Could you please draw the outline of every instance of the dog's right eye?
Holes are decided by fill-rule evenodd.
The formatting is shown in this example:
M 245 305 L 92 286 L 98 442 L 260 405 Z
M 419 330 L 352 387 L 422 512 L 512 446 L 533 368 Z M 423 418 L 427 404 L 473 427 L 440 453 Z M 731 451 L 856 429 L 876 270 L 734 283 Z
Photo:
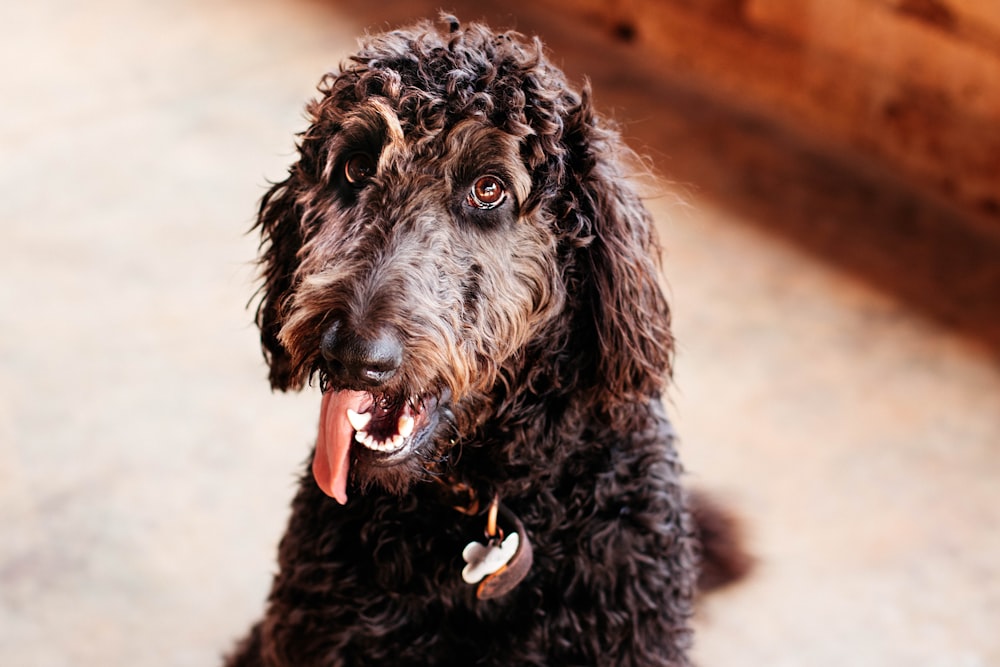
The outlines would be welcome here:
M 348 183 L 355 187 L 361 187 L 375 174 L 375 163 L 371 156 L 364 153 L 356 153 L 348 157 L 344 164 L 344 175 Z

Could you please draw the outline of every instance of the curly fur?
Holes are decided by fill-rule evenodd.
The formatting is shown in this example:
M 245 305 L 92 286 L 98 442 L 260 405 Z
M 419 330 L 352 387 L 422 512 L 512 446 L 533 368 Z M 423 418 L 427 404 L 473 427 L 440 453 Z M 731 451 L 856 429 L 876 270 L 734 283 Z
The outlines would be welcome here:
M 689 623 L 699 567 L 697 532 L 683 498 L 672 431 L 660 404 L 673 349 L 668 308 L 657 282 L 650 216 L 624 175 L 628 153 L 615 131 L 594 113 L 588 88 L 576 93 L 546 57 L 540 42 L 450 20 L 444 34 L 428 24 L 371 37 L 340 71 L 323 78 L 289 176 L 263 196 L 259 217 L 263 284 L 257 319 L 274 389 L 299 389 L 316 377 L 326 391 L 345 388 L 320 354 L 325 330 L 387 331 L 402 345 L 402 364 L 380 392 L 388 396 L 432 396 L 441 419 L 419 451 L 393 466 L 368 465 L 360 454 L 351 461 L 351 499 L 344 506 L 328 498 L 306 473 L 293 506 L 265 616 L 226 662 L 233 667 L 391 665 L 687 665 Z M 527 579 L 502 598 L 480 601 L 460 577 L 462 546 L 482 533 L 483 518 L 455 512 L 450 487 L 459 481 L 480 498 L 498 496 L 524 522 L 536 559 Z M 504 177 L 511 199 L 497 210 L 473 210 L 463 204 L 471 182 L 484 172 Z M 344 183 L 344 159 L 360 150 L 377 157 L 376 171 L 360 190 Z

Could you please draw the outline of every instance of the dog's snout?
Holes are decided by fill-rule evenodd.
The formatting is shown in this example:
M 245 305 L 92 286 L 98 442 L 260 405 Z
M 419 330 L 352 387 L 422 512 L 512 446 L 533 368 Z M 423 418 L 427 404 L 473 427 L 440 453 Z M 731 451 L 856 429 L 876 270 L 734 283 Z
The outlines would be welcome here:
M 320 352 L 325 361 L 332 380 L 338 384 L 373 389 L 385 385 L 396 373 L 402 364 L 403 348 L 399 338 L 391 332 L 384 330 L 375 332 L 373 336 L 365 336 L 351 330 L 341 322 L 335 322 L 324 332 L 320 344 Z

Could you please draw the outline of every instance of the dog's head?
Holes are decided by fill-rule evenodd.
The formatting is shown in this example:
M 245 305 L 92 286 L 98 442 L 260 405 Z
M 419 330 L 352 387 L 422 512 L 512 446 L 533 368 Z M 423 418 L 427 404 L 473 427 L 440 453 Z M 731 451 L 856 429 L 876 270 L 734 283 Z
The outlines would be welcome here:
M 375 481 L 397 491 L 439 466 L 451 446 L 526 393 L 542 401 L 547 394 L 586 396 L 596 413 L 613 414 L 617 405 L 657 395 L 668 371 L 671 343 L 667 308 L 655 278 L 649 215 L 625 180 L 620 162 L 626 149 L 592 112 L 588 89 L 577 94 L 544 55 L 541 43 L 448 19 L 444 34 L 426 24 L 369 38 L 339 73 L 324 77 L 318 98 L 307 107 L 311 125 L 299 138 L 299 156 L 288 177 L 265 194 L 260 210 L 262 285 L 257 320 L 273 388 L 298 389 L 315 376 L 324 388 L 323 413 L 313 472 L 326 492 L 344 502 L 349 469 L 360 483 Z

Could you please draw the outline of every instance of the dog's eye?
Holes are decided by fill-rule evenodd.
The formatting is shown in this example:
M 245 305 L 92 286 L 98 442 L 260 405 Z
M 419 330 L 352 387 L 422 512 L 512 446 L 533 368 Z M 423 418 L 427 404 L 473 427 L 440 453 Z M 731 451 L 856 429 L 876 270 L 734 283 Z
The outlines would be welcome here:
M 482 210 L 488 210 L 496 208 L 504 202 L 506 198 L 506 190 L 504 184 L 498 177 L 491 175 L 486 175 L 479 178 L 475 181 L 467 197 L 467 203 L 474 208 Z
M 348 183 L 354 186 L 361 186 L 375 174 L 375 163 L 371 156 L 364 153 L 357 153 L 349 156 L 344 165 L 344 175 Z

